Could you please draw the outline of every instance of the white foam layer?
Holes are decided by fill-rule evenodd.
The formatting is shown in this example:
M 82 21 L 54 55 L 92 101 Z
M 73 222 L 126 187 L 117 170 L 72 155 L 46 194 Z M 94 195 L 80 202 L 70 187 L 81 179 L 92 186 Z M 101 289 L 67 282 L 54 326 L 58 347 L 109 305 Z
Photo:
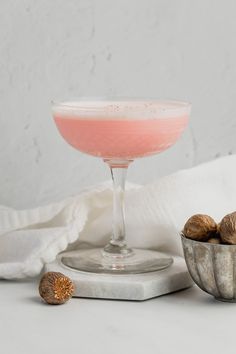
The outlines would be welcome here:
M 146 119 L 171 118 L 189 115 L 191 107 L 190 103 L 179 101 L 165 101 L 145 100 L 141 101 L 135 100 L 107 101 L 103 100 L 91 101 L 86 100 L 82 101 L 69 101 L 53 104 L 53 114 L 67 118 L 72 117 L 78 119 L 90 118 L 95 119 Z

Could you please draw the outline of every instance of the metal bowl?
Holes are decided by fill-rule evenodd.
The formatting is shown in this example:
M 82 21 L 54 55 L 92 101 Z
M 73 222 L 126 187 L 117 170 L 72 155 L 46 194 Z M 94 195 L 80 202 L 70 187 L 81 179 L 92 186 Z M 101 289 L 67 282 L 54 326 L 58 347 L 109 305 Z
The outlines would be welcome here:
M 213 244 L 205 242 L 200 242 L 186 238 L 184 235 L 181 235 L 182 242 L 185 260 L 190 274 L 194 282 L 204 291 L 214 296 L 218 300 L 229 302 L 236 302 L 236 245 L 231 245 Z

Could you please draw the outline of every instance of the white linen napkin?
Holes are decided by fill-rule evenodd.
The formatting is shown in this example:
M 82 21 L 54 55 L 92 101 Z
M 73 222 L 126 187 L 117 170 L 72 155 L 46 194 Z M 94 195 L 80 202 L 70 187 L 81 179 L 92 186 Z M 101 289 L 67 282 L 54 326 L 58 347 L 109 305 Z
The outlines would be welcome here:
M 112 191 L 109 183 L 105 183 L 94 188 L 84 190 L 79 195 L 67 199 L 61 202 L 31 210 L 19 211 L 0 206 L 0 278 L 12 279 L 34 276 L 40 273 L 45 263 L 50 262 L 55 259 L 56 255 L 63 250 L 90 246 L 88 245 L 103 246 L 108 242 L 111 232 L 112 200 Z M 178 255 L 182 255 L 179 233 L 188 217 L 196 213 L 203 213 L 211 215 L 216 221 L 220 221 L 225 214 L 236 210 L 236 155 L 232 155 L 187 170 L 183 170 L 158 180 L 151 184 L 144 186 L 128 186 L 126 196 L 126 219 L 127 239 L 130 246 L 156 249 Z

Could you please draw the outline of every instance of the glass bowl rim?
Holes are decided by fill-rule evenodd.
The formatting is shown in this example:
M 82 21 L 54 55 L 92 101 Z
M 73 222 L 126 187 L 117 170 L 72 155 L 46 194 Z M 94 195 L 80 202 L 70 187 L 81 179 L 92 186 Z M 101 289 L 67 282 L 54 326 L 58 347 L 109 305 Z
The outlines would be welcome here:
M 81 96 L 76 98 L 71 98 L 68 100 L 51 100 L 52 109 L 58 109 L 56 108 L 67 109 L 74 109 L 84 111 L 95 111 L 104 110 L 105 107 L 114 106 L 119 103 L 124 103 L 123 109 L 125 109 L 125 103 L 130 104 L 134 103 L 155 104 L 159 103 L 164 105 L 158 108 L 160 112 L 169 112 L 187 110 L 188 114 L 190 111 L 192 106 L 191 102 L 173 99 L 159 99 L 151 97 L 147 98 L 148 97 L 120 96 Z M 133 107 L 129 107 L 133 111 L 140 110 L 140 107 L 134 105 Z M 95 105 L 88 106 L 92 101 Z M 169 107 L 165 108 L 165 104 L 168 105 L 169 103 Z M 170 106 L 173 105 L 173 107 Z

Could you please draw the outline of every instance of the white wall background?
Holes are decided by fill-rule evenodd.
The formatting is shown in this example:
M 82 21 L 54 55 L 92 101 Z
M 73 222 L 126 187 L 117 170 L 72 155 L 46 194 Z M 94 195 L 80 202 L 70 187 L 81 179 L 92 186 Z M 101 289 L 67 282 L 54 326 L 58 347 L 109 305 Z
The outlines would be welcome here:
M 109 172 L 100 160 L 79 153 L 66 144 L 58 134 L 51 117 L 50 102 L 51 98 L 85 96 L 122 95 L 180 99 L 191 101 L 193 105 L 192 119 L 189 129 L 180 141 L 171 149 L 160 155 L 136 161 L 130 168 L 129 179 L 134 182 L 146 183 L 158 177 L 205 161 L 236 152 L 236 0 L 56 0 L 0 0 L 0 204 L 23 208 L 58 199 L 77 192 L 80 188 L 109 178 Z

